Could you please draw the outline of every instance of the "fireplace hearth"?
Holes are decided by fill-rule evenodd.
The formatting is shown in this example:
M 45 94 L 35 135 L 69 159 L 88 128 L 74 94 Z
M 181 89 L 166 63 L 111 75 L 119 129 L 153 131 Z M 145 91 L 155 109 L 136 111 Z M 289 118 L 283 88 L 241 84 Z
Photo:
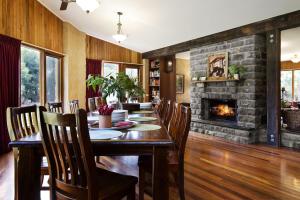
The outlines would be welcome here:
M 202 99 L 203 103 L 202 105 L 204 106 L 202 115 L 205 120 L 224 122 L 235 124 L 237 123 L 237 101 L 233 99 Z

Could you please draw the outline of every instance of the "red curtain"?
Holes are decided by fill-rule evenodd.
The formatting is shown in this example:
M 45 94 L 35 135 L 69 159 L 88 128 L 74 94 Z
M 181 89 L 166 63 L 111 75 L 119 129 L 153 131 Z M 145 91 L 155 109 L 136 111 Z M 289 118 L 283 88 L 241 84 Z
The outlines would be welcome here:
M 101 71 L 102 61 L 100 60 L 86 59 L 86 79 L 90 74 L 97 75 L 97 74 L 100 75 L 101 73 Z M 88 111 L 88 98 L 95 97 L 99 96 L 100 95 L 96 92 L 94 92 L 92 88 L 88 89 L 87 87 L 86 92 L 86 108 Z
M 0 95 L 0 154 L 7 152 L 10 150 L 8 146 L 9 141 L 9 137 L 7 129 L 6 118 L 6 107 L 15 107 L 19 105 L 19 91 L 20 69 L 19 65 L 20 63 L 20 51 L 21 41 L 6 36 L 0 35 Z

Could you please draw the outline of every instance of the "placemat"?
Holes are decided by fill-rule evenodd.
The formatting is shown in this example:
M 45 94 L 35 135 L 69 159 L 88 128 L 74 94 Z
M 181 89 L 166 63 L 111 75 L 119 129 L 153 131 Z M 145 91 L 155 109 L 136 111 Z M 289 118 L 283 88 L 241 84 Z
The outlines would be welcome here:
M 132 117 L 128 119 L 131 121 L 141 122 L 154 121 L 158 119 L 154 117 L 153 117 Z
M 123 135 L 123 133 L 119 131 L 109 130 L 99 130 L 101 129 L 97 130 L 96 129 L 94 130 L 90 130 L 89 132 L 91 141 L 92 140 L 107 140 L 111 139 L 116 138 Z
M 132 131 L 148 131 L 157 130 L 161 129 L 161 126 L 150 124 L 136 124 L 135 126 L 127 130 Z
M 134 111 L 131 113 L 136 114 L 150 114 L 154 113 L 154 111 L 142 110 L 138 111 Z

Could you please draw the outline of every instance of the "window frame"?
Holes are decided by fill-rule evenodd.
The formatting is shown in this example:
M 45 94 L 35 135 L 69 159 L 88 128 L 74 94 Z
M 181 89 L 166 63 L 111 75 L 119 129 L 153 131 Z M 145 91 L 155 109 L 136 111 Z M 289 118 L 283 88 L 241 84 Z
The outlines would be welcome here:
M 45 106 L 47 102 L 46 91 L 46 58 L 47 56 L 52 57 L 59 59 L 59 68 L 57 74 L 58 72 L 58 101 L 63 102 L 63 93 L 62 95 L 63 89 L 63 62 L 64 56 L 61 54 L 45 49 L 32 45 L 23 43 L 22 42 L 21 47 L 30 48 L 36 50 L 40 52 L 39 79 L 40 88 L 39 95 L 40 102 L 39 103 L 40 105 Z M 20 73 L 19 90 L 19 103 L 22 107 L 21 102 L 21 74 L 21 62 L 20 64 L 20 70 L 19 75 Z M 20 53 L 20 63 L 21 61 L 22 53 L 21 55 Z
M 101 75 L 104 76 L 104 68 L 105 64 L 113 64 L 118 65 L 118 68 L 117 73 L 121 72 L 121 64 L 117 62 L 104 61 L 102 64 L 101 71 Z

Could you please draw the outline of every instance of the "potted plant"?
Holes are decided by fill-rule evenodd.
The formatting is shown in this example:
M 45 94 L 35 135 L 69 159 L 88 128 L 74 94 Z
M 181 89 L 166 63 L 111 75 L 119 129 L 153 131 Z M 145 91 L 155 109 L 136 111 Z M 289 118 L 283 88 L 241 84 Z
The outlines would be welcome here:
M 237 80 L 245 73 L 245 68 L 241 65 L 230 65 L 228 69 L 231 76 L 232 77 Z
M 99 115 L 99 128 L 110 128 L 112 125 L 112 113 L 114 109 L 111 107 L 105 104 L 101 104 L 103 105 L 100 105 L 98 109 Z
M 101 94 L 103 101 L 106 102 L 106 98 L 110 95 L 114 94 L 118 98 L 119 102 L 125 102 L 128 96 L 129 97 L 134 97 L 132 96 L 138 97 L 143 96 L 144 92 L 143 88 L 137 84 L 135 79 L 131 78 L 123 72 L 119 72 L 121 73 L 117 73 L 116 77 L 109 75 L 107 77 L 103 77 L 99 75 L 89 75 L 87 81 L 87 87 L 92 87 L 94 91 L 98 90 L 99 94 Z

